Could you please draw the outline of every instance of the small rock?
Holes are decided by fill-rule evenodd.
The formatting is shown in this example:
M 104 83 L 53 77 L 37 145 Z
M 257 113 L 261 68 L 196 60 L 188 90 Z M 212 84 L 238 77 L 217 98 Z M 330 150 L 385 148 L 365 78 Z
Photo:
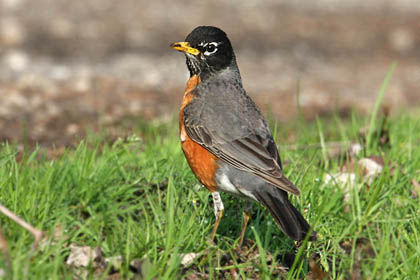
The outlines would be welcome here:
M 25 37 L 25 33 L 23 28 L 21 24 L 16 19 L 12 18 L 5 18 L 1 20 L 0 25 L 0 41 L 3 45 L 8 46 L 10 47 L 19 45 L 23 42 Z
M 19 51 L 9 51 L 11 52 L 5 54 L 3 58 L 6 65 L 12 70 L 16 72 L 20 72 L 26 69 L 28 64 L 29 64 L 30 60 L 27 54 L 23 52 Z
M 383 166 L 374 159 L 370 158 L 363 158 L 358 161 L 358 165 L 362 168 L 363 168 L 363 172 L 368 183 L 372 183 L 373 179 L 382 172 L 383 168 Z
M 78 91 L 79 92 L 85 92 L 92 88 L 90 77 L 89 79 L 89 76 L 80 76 L 75 79 L 72 85 L 74 90 Z
M 2 1 L 5 7 L 6 8 L 13 9 L 17 8 L 22 4 L 23 0 L 4 0 Z
M 333 175 L 327 174 L 324 181 L 327 184 L 331 182 L 336 182 L 340 187 L 345 188 L 346 186 L 353 187 L 355 184 L 356 179 L 356 175 L 355 173 L 339 172 L 341 173 L 331 174 Z
M 182 258 L 181 263 L 184 266 L 188 266 L 194 262 L 194 260 L 198 258 L 202 254 L 196 253 L 188 253 L 184 254 L 181 254 L 180 257 Z
M 77 133 L 79 130 L 79 126 L 76 124 L 72 123 L 72 124 L 67 125 L 66 129 L 66 133 L 69 135 L 73 135 Z
M 109 257 L 104 260 L 106 264 L 111 266 L 114 270 L 119 270 L 121 267 L 123 259 L 122 256 L 112 256 L 114 257 Z
M 71 75 L 71 71 L 70 68 L 64 65 L 57 65 L 51 69 L 51 77 L 56 80 L 63 81 L 67 80 L 69 79 Z
M 393 30 L 389 35 L 389 39 L 391 47 L 396 51 L 401 52 L 403 52 L 411 50 L 415 46 L 415 42 L 413 32 L 410 30 L 406 28 L 400 28 Z
M 146 257 L 145 257 L 141 259 L 133 259 L 130 263 L 130 269 L 136 274 L 142 276 L 140 277 L 144 277 L 140 279 L 146 278 L 150 271 L 152 266 L 150 260 Z
M 20 108 L 25 108 L 27 107 L 29 102 L 27 97 L 26 97 L 18 92 L 17 92 L 14 94 L 9 96 L 7 102 L 9 107 L 10 106 L 14 106 Z
M 363 149 L 362 145 L 358 143 L 354 143 L 350 145 L 349 151 L 350 155 L 354 157 L 355 156 L 360 154 L 360 153 Z
M 87 267 L 90 263 L 95 261 L 96 259 L 101 257 L 101 250 L 97 248 L 92 248 L 88 246 L 78 246 L 74 244 L 70 244 L 70 254 L 66 262 L 67 266 L 83 267 Z
M 414 179 L 411 180 L 413 187 L 413 188 L 411 192 L 413 198 L 418 198 L 420 194 L 420 185 L 418 181 Z

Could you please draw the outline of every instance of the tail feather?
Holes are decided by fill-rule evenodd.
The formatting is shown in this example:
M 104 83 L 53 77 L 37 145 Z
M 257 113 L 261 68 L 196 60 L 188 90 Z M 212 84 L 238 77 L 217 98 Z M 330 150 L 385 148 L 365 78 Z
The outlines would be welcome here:
M 253 193 L 258 200 L 260 202 L 269 210 L 274 219 L 280 227 L 284 233 L 294 240 L 300 241 L 304 239 L 309 231 L 310 227 L 308 223 L 295 207 L 289 202 L 286 192 L 276 189 L 274 192 L 270 191 L 258 191 Z M 316 240 L 316 232 L 312 232 L 310 239 L 311 241 Z

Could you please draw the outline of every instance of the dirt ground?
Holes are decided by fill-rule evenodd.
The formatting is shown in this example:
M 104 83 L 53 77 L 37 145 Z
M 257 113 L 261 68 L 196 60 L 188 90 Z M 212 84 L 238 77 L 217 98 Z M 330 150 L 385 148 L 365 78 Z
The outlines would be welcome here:
M 197 25 L 217 25 L 227 32 L 234 46 L 246 89 L 259 105 L 269 110 L 281 121 L 296 118 L 296 92 L 299 87 L 302 110 L 306 118 L 338 111 L 345 115 L 351 107 L 367 113 L 372 108 L 380 85 L 392 62 L 398 63 L 384 102 L 395 112 L 420 106 L 420 2 L 412 0 L 392 1 L 331 0 L 311 1 L 264 1 L 238 0 L 227 3 L 221 0 L 194 3 L 190 1 L 98 0 L 71 1 L 59 0 L 0 0 L 0 140 L 21 141 L 25 135 L 30 145 L 37 142 L 46 146 L 67 146 L 83 135 L 85 129 L 103 127 L 118 134 L 127 132 L 139 120 L 146 121 L 156 118 L 164 119 L 173 116 L 179 106 L 185 82 L 188 76 L 183 55 L 169 49 L 170 42 L 182 40 Z

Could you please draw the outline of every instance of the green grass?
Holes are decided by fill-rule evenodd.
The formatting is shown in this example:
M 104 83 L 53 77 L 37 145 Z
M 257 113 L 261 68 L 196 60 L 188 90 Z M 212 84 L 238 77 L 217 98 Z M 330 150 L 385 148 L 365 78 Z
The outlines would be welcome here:
M 40 148 L 16 161 L 16 146 L 3 143 L 0 147 L 0 203 L 51 237 L 57 227 L 64 231 L 54 242 L 47 242 L 30 256 L 30 249 L 34 236 L 1 214 L 0 224 L 8 243 L 12 270 L 11 279 L 23 279 L 25 265 L 29 264 L 28 279 L 75 279 L 76 269 L 65 266 L 71 244 L 102 248 L 104 257 L 122 256 L 123 262 L 118 271 L 122 279 L 134 277 L 128 265 L 134 259 L 142 259 L 144 279 L 172 279 L 199 272 L 216 279 L 225 271 L 220 251 L 232 254 L 240 232 L 243 202 L 223 193 L 226 212 L 216 236 L 216 246 L 207 242 L 215 219 L 208 191 L 198 185 L 183 156 L 178 140 L 175 121 L 168 124 L 143 125 L 135 134 L 145 136 L 141 139 L 132 138 L 108 144 L 105 136 L 93 135 L 56 159 L 49 159 Z M 328 144 L 332 141 L 359 141 L 359 128 L 366 123 L 367 118 L 354 114 L 348 121 L 339 118 L 321 119 L 314 123 L 298 121 L 277 126 L 277 141 L 283 160 L 287 160 L 285 174 L 300 187 L 302 195 L 291 198 L 320 236 L 317 242 L 305 244 L 299 249 L 299 255 L 288 275 L 288 279 L 305 278 L 309 270 L 308 261 L 314 255 L 332 279 L 348 279 L 359 264 L 363 279 L 419 279 L 420 272 L 420 200 L 412 197 L 412 179 L 420 180 L 420 118 L 406 114 L 392 117 L 387 123 L 391 140 L 389 146 L 371 145 L 359 156 L 378 155 L 383 157 L 386 164 L 383 172 L 367 187 L 362 182 L 363 176 L 359 177 L 359 187 L 349 191 L 349 201 L 343 202 L 345 190 L 335 183 L 324 184 L 324 175 L 338 172 L 344 161 L 342 157 L 332 159 L 328 157 Z M 260 253 L 259 262 L 245 262 L 233 264 L 242 277 L 270 278 L 273 269 L 266 261 L 269 255 L 296 253 L 294 242 L 283 235 L 265 209 L 254 205 L 255 214 L 245 236 L 255 241 L 256 250 Z M 180 253 L 204 252 L 205 256 L 198 259 L 191 268 L 182 268 Z M 99 274 L 90 266 L 87 278 L 105 278 L 111 272 L 109 268 Z M 0 256 L 0 268 L 5 269 L 5 259 Z M 375 142 L 375 134 L 369 134 L 370 143 Z M 342 249 L 343 241 L 347 244 L 348 252 Z M 287 144 L 296 144 L 297 148 L 289 149 Z M 358 245 L 362 239 L 364 247 Z

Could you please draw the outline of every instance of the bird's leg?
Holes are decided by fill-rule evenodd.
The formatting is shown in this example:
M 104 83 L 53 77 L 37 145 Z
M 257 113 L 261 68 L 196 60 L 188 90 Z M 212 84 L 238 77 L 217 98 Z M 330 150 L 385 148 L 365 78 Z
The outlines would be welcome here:
M 243 242 L 246 229 L 248 222 L 251 216 L 252 208 L 252 203 L 248 201 L 247 200 L 245 207 L 244 205 L 243 214 L 243 223 L 241 231 L 238 247 L 240 250 Z
M 223 215 L 224 206 L 220 196 L 220 193 L 216 191 L 215 191 L 211 193 L 212 195 L 213 200 L 214 204 L 214 210 L 216 218 L 215 224 L 214 225 L 213 230 L 211 234 L 211 240 L 213 240 L 218 227 Z

